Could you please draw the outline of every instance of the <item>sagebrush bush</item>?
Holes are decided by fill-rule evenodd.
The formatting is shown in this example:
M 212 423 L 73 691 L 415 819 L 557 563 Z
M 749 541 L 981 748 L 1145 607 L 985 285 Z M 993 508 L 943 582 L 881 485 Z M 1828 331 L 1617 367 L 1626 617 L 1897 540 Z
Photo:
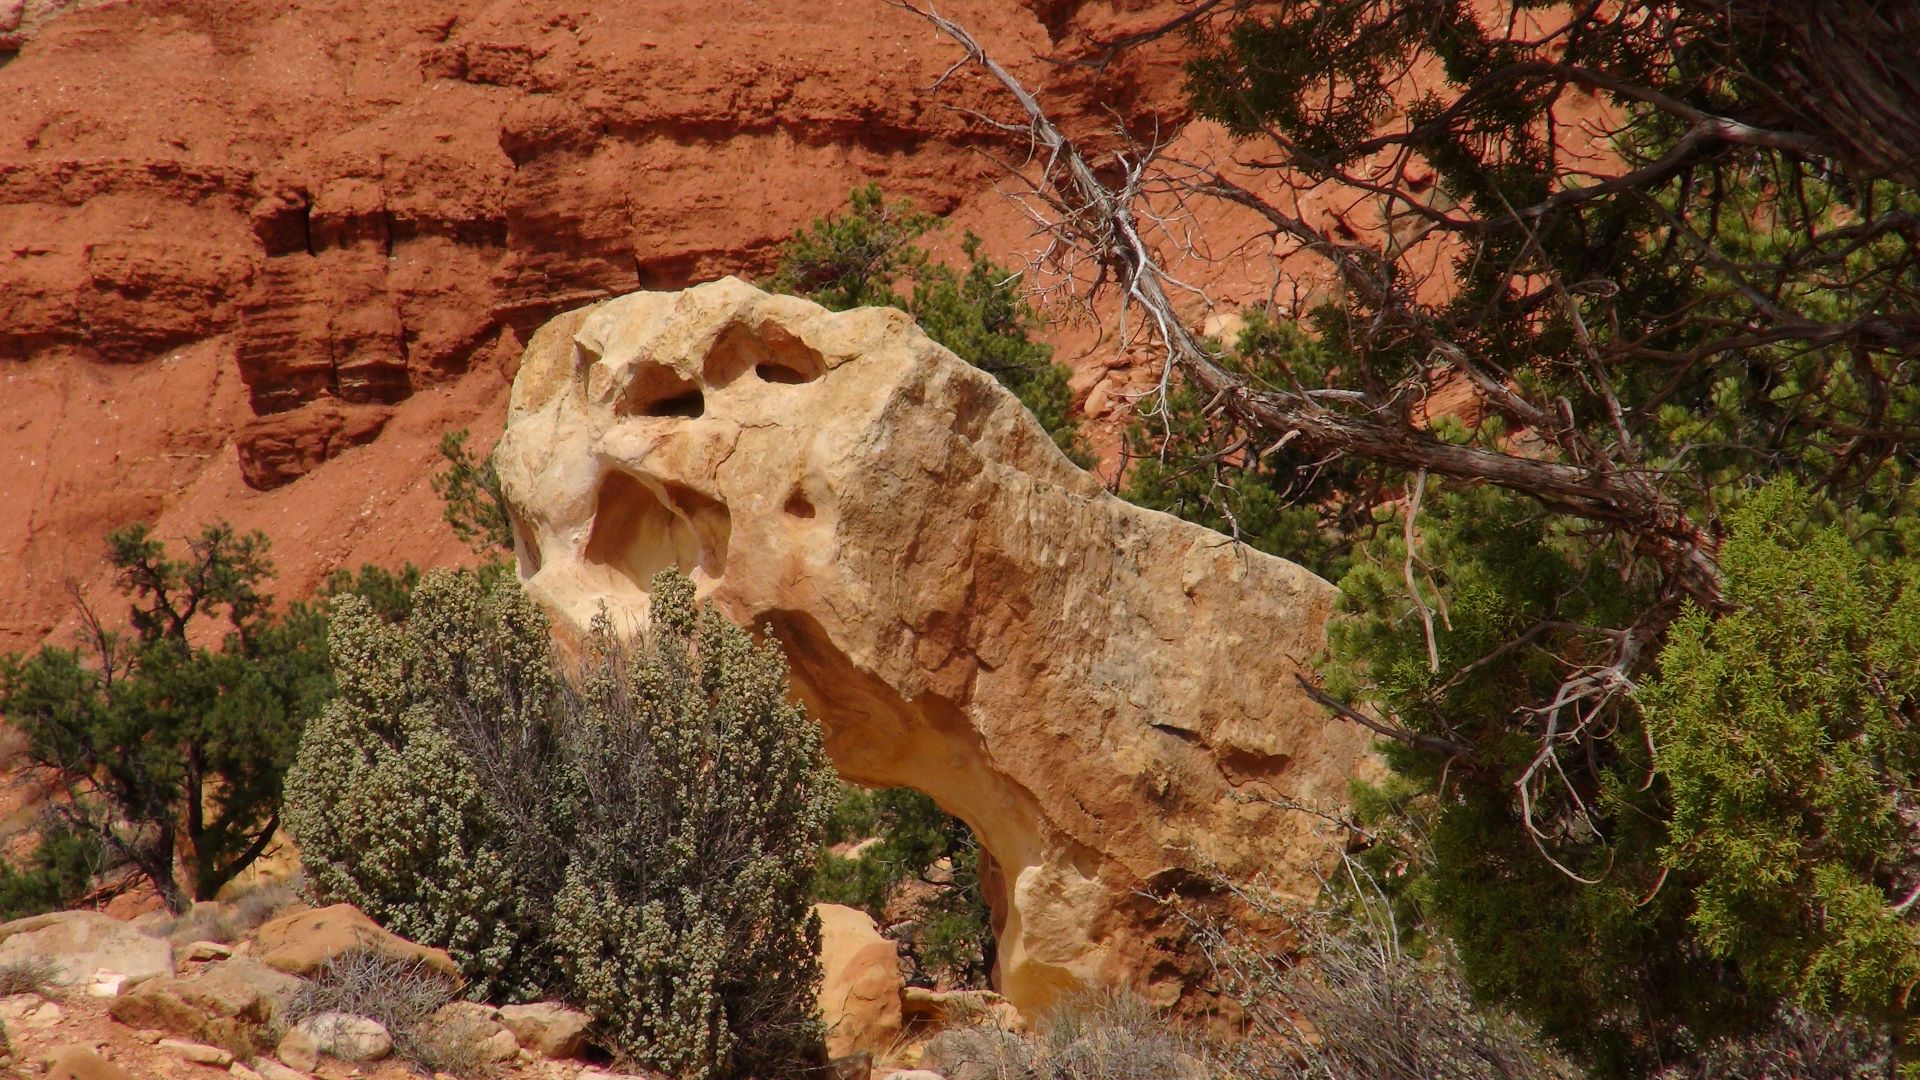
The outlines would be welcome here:
M 61 974 L 60 968 L 52 961 L 43 957 L 33 957 L 0 964 L 0 997 L 26 993 L 45 993 L 51 989 Z
M 416 591 L 413 614 L 401 625 L 383 621 L 370 605 L 350 596 L 336 603 L 328 635 L 339 694 L 307 729 L 287 779 L 284 815 L 316 897 L 352 903 L 398 935 L 447 949 L 471 981 L 474 996 L 522 999 L 545 990 L 549 973 L 538 948 L 538 901 L 516 876 L 515 845 L 539 840 L 515 832 L 509 811 L 514 792 L 487 791 L 460 734 L 463 715 L 483 712 L 506 726 L 531 731 L 549 726 L 555 683 L 546 651 L 547 619 L 508 582 L 486 590 L 471 573 L 431 573 Z M 537 786 L 547 778 L 537 772 L 522 782 Z
M 682 1076 L 773 1075 L 811 1054 L 823 1038 L 812 1000 L 819 981 L 819 929 L 809 901 L 814 859 L 832 807 L 834 776 L 816 726 L 788 699 L 786 662 L 775 643 L 759 644 L 712 610 L 696 608 L 691 580 L 665 573 L 654 580 L 649 648 L 626 657 L 604 620 L 595 629 L 595 661 L 580 685 L 569 727 L 569 763 L 581 787 L 576 847 L 556 907 L 556 940 L 563 972 L 592 1012 L 607 1019 L 616 1044 L 644 1062 Z
M 818 934 L 807 891 L 832 800 L 833 779 L 818 729 L 788 697 L 784 657 L 711 611 L 696 608 L 691 580 L 670 570 L 655 578 L 649 641 L 630 651 L 600 619 L 573 677 L 562 676 L 545 619 L 509 579 L 487 586 L 466 572 L 429 575 L 404 626 L 386 625 L 363 606 L 343 605 L 333 631 L 342 696 L 309 731 L 288 785 L 288 820 L 317 895 L 354 902 L 404 936 L 447 948 L 474 982 L 473 996 L 504 997 L 554 991 L 587 1009 L 618 1053 L 683 1077 L 789 1074 L 816 1055 L 823 1035 L 815 1014 Z
M 1054 1005 L 1038 1033 L 1012 1032 L 987 1021 L 953 1028 L 936 1035 L 926 1049 L 926 1062 L 949 1076 L 980 1080 L 1206 1080 L 1220 1074 L 1197 1041 L 1187 1036 L 1171 1017 L 1130 992 L 1110 990 L 1073 993 Z

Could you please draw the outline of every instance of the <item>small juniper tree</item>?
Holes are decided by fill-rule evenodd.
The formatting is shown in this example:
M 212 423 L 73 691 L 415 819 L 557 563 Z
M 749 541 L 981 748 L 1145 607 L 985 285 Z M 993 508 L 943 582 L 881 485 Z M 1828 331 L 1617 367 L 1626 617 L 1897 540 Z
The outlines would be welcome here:
M 281 782 L 303 725 L 332 691 L 324 660 L 324 617 L 318 604 L 292 604 L 284 614 L 272 612 L 261 585 L 272 572 L 266 538 L 219 522 L 187 541 L 185 557 L 174 557 L 144 524 L 109 533 L 110 559 L 130 600 L 130 636 L 111 629 L 83 607 L 84 643 L 78 650 L 48 645 L 29 657 L 0 657 L 0 714 L 25 736 L 24 762 L 60 786 L 55 815 L 149 879 L 169 909 L 178 913 L 196 899 L 208 899 L 263 852 L 277 830 Z M 404 594 L 406 578 L 370 570 L 356 583 L 337 576 L 330 589 L 374 588 L 386 595 Z M 88 857 L 57 830 L 46 835 L 43 858 L 71 862 Z M 72 866 L 58 894 L 77 888 Z
M 887 201 L 877 183 L 852 190 L 845 212 L 814 221 L 786 242 L 768 288 L 801 295 L 834 311 L 863 306 L 892 306 L 913 315 L 927 335 L 970 363 L 993 375 L 1028 407 L 1060 448 L 1084 466 L 1092 460 L 1077 436 L 1066 367 L 1053 360 L 1051 347 L 1037 339 L 1042 321 L 1025 296 L 1023 276 L 984 257 L 981 240 L 969 231 L 962 239 L 965 271 L 935 261 L 916 241 L 945 224 L 936 216 L 915 211 L 910 200 Z
M 1737 961 L 1751 979 L 1806 1007 L 1843 1010 L 1912 1026 L 1920 1017 L 1910 991 L 1920 980 L 1920 920 L 1911 912 L 1920 890 L 1920 560 L 1906 558 L 1874 566 L 1840 529 L 1811 525 L 1809 499 L 1796 485 L 1781 481 L 1733 515 L 1721 555 L 1731 609 L 1716 618 L 1693 608 L 1677 621 L 1657 680 L 1643 693 L 1651 733 L 1672 792 L 1671 838 L 1662 855 L 1675 872 L 1699 876 L 1689 920 L 1712 954 Z M 1902 1031 L 1903 1058 L 1910 1057 L 1915 1031 Z

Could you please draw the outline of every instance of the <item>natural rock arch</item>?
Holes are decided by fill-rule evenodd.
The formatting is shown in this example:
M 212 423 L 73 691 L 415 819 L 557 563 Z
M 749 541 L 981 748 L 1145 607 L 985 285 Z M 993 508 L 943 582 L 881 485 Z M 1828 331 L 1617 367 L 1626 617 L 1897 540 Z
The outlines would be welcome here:
M 1361 733 L 1325 717 L 1293 683 L 1321 646 L 1334 589 L 1307 571 L 1170 516 L 1124 504 L 1063 456 L 1018 401 L 987 376 L 931 341 L 903 313 L 875 308 L 836 313 L 729 278 L 676 293 L 637 293 L 560 316 L 534 335 L 516 379 L 506 432 L 495 458 L 512 507 L 523 579 L 565 625 L 583 628 L 601 607 L 639 621 L 653 571 L 677 564 L 734 620 L 770 630 L 788 649 L 797 691 L 821 723 L 840 771 L 856 783 L 919 788 L 972 827 L 992 863 L 985 878 L 998 940 L 997 986 L 1021 1008 L 1042 1007 L 1064 988 L 1128 980 L 1167 1000 L 1181 993 L 1186 964 L 1139 894 L 1208 869 L 1267 878 L 1310 894 L 1329 849 L 1315 819 L 1245 795 L 1276 795 L 1311 804 L 1338 804 L 1367 751 Z

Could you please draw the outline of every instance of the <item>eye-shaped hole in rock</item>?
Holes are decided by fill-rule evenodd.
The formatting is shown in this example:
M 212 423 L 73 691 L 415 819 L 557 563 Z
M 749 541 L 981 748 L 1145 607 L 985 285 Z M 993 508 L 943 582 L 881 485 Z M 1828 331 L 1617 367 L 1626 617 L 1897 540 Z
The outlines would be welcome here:
M 796 486 L 790 493 L 782 508 L 784 513 L 790 516 L 801 519 L 810 519 L 815 516 L 816 510 L 812 502 L 800 487 Z
M 669 367 L 655 363 L 635 368 L 624 392 L 615 406 L 616 415 L 631 417 L 668 417 L 695 418 L 705 414 L 704 394 L 698 384 Z
M 780 384 L 799 384 L 813 381 L 824 375 L 826 368 L 824 357 L 796 336 L 768 321 L 757 328 L 738 323 L 722 333 L 704 360 L 702 371 L 707 384 L 716 387 L 726 386 L 750 371 L 762 381 Z
M 731 525 L 730 513 L 722 503 L 675 482 L 655 486 L 622 472 L 612 472 L 603 480 L 598 493 L 595 518 L 584 554 L 586 563 L 604 568 L 644 593 L 650 589 L 653 575 L 671 566 L 715 580 L 723 574 L 726 565 Z

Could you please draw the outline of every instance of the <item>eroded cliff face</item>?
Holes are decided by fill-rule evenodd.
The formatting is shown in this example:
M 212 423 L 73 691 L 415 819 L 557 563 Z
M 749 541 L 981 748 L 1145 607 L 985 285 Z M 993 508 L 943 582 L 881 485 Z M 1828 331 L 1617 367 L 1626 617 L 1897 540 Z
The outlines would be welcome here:
M 67 581 L 96 586 L 105 528 L 156 516 L 172 535 L 219 516 L 272 534 L 286 592 L 307 592 L 332 566 L 366 559 L 450 562 L 461 556 L 424 484 L 441 429 L 495 430 L 524 334 L 558 311 L 609 295 L 764 269 L 782 238 L 869 179 L 989 235 L 990 247 L 1016 257 L 1025 228 L 996 195 L 968 119 L 948 106 L 982 103 L 963 83 L 927 92 L 954 53 L 914 17 L 875 0 L 776 5 L 748 0 L 670 0 L 625 7 L 553 0 L 302 0 L 262 5 L 203 0 L 0 0 L 0 316 L 0 536 L 0 650 L 31 646 L 68 611 Z M 1096 41 L 1156 23 L 1178 10 L 1172 2 L 1041 4 L 975 0 L 947 5 L 1071 117 L 1104 124 L 1107 106 L 1169 119 L 1178 75 L 1167 54 L 1142 54 L 1098 72 L 1037 59 L 1085 55 Z
M 1177 894 L 1215 872 L 1311 897 L 1332 849 L 1313 816 L 1279 808 L 1278 800 L 1334 807 L 1367 759 L 1364 732 L 1326 716 L 1293 682 L 1321 648 L 1335 589 L 1306 570 L 1170 516 L 1126 504 L 1062 456 L 1026 409 L 993 379 L 931 341 L 902 313 L 874 308 L 835 314 L 798 298 L 771 296 L 731 277 L 676 293 L 636 293 L 558 317 L 533 337 L 520 368 L 496 462 L 512 504 L 521 573 L 530 591 L 578 634 L 603 610 L 628 631 L 644 626 L 649 581 L 662 568 L 678 566 L 734 621 L 772 633 L 790 654 L 795 687 L 824 726 L 835 765 L 855 782 L 920 788 L 971 826 L 989 858 L 984 880 L 999 942 L 997 987 L 1024 1010 L 1043 1009 L 1063 989 L 1131 981 L 1169 1003 L 1195 984 L 1193 962 L 1146 893 Z

